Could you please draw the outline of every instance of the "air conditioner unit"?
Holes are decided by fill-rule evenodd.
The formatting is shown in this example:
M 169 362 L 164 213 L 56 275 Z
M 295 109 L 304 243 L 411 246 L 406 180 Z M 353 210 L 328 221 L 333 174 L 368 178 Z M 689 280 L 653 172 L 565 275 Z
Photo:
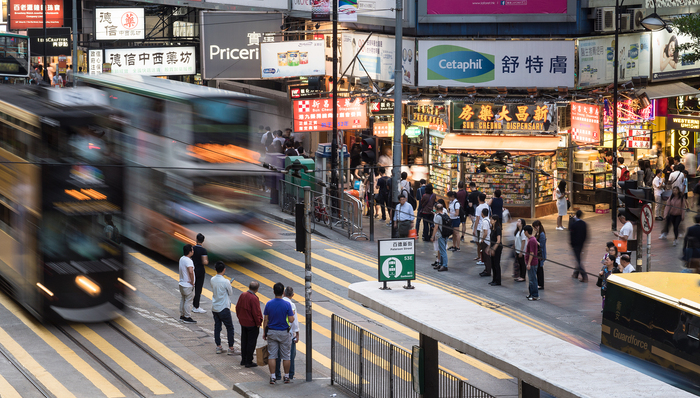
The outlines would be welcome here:
M 626 32 L 631 30 L 631 15 L 628 13 L 624 13 L 620 14 L 620 26 L 621 24 L 620 31 L 622 32 Z
M 645 29 L 641 22 L 646 16 L 646 9 L 645 9 L 639 8 L 641 9 L 635 9 L 631 10 L 631 17 L 632 15 L 630 28 L 635 31 L 640 30 L 645 30 Z
M 596 32 L 615 32 L 615 7 L 599 7 L 595 9 L 595 25 L 594 27 Z

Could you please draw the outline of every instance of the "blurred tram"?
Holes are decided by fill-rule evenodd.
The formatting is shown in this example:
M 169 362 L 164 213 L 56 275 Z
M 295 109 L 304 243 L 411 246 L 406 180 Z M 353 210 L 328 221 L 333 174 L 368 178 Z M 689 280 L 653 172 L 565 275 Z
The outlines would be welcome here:
M 61 319 L 81 322 L 110 320 L 122 312 L 126 292 L 133 288 L 124 280 L 123 251 L 117 233 L 105 233 L 119 228 L 123 203 L 123 165 L 121 151 L 121 118 L 118 112 L 108 106 L 98 91 L 85 88 L 78 90 L 42 88 L 22 85 L 0 85 L 0 249 L 0 285 L 28 310 L 39 319 Z
M 250 95 L 147 76 L 102 74 L 79 76 L 81 83 L 105 92 L 112 106 L 128 114 L 130 122 L 125 131 L 127 138 L 127 175 L 125 236 L 137 243 L 172 259 L 180 258 L 183 244 L 193 244 L 197 233 L 203 233 L 210 260 L 236 258 L 238 251 L 270 247 L 269 235 L 258 215 L 257 208 L 270 200 L 263 192 L 250 187 L 262 187 L 263 176 L 272 172 L 262 166 L 259 151 L 259 140 L 254 133 L 252 121 L 265 117 L 261 110 L 267 103 L 265 99 Z

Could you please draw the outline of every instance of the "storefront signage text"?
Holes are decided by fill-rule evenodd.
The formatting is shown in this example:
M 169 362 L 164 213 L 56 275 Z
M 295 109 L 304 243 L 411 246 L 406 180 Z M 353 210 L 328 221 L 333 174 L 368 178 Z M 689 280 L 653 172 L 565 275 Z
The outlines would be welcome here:
M 571 102 L 571 135 L 574 142 L 585 144 L 597 144 L 600 140 L 600 110 L 598 105 Z
M 522 131 L 543 131 L 547 130 L 544 125 L 548 118 L 549 108 L 546 104 L 539 105 L 511 104 L 504 105 L 486 104 L 470 104 L 454 102 L 452 106 L 451 119 L 451 123 L 452 131 L 493 130 Z
M 377 101 L 372 102 L 370 106 L 370 112 L 375 115 L 388 114 L 394 114 L 394 102 L 392 101 L 382 99 Z
M 137 40 L 144 39 L 145 31 L 145 19 L 144 8 L 96 8 L 95 13 L 95 40 Z
M 294 131 L 327 131 L 333 129 L 333 99 L 319 99 L 317 100 L 295 100 L 293 103 L 294 127 Z M 338 128 L 343 129 L 367 129 L 367 108 L 366 104 L 362 104 L 363 98 L 357 98 L 353 101 L 350 99 L 337 99 L 338 109 L 337 120 Z
M 436 127 L 446 127 L 447 123 L 447 111 L 445 105 L 417 105 L 412 108 L 410 115 L 410 121 L 415 122 L 426 122 Z M 439 128 L 432 128 L 435 129 Z
M 700 131 L 700 117 L 687 116 L 683 115 L 669 115 L 667 121 L 667 128 L 671 130 L 683 130 Z
M 628 148 L 641 149 L 650 149 L 651 145 L 651 130 L 643 129 L 631 129 L 628 131 L 627 144 Z
M 31 28 L 27 30 L 27 35 L 30 39 L 30 48 L 33 56 L 43 56 L 41 55 L 52 56 L 66 55 L 70 54 L 71 36 L 71 28 L 47 28 L 47 35 L 44 39 L 44 30 L 39 28 Z
M 10 23 L 9 29 L 13 30 L 21 30 L 29 28 L 43 28 L 44 11 L 42 0 L 13 0 L 8 6 L 8 11 Z M 46 23 L 46 27 L 62 27 L 64 23 L 64 9 L 62 0 L 47 0 L 45 9 Z
M 103 55 L 103 50 L 94 50 L 90 49 L 89 52 L 89 62 L 88 66 L 90 75 L 96 75 L 102 73 Z
M 315 98 L 319 98 L 323 91 L 319 89 L 309 89 L 307 85 L 301 85 L 297 86 L 290 86 L 289 91 L 290 99 Z
M 157 76 L 174 75 L 192 75 L 196 73 L 195 62 L 196 54 L 195 47 L 189 46 L 188 47 L 140 48 L 114 49 L 105 49 L 105 60 L 112 64 L 112 69 L 111 73 L 120 74 L 133 74 Z

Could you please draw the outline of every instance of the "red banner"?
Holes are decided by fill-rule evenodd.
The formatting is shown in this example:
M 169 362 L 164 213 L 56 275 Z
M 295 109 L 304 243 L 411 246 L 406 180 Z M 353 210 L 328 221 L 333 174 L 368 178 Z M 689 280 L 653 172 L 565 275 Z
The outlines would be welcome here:
M 308 131 L 328 131 L 333 129 L 333 99 L 312 99 L 308 100 L 293 100 L 294 130 L 299 132 Z M 367 129 L 367 104 L 362 104 L 363 98 L 357 98 L 353 101 L 348 98 L 337 99 L 338 107 L 338 112 L 337 121 L 339 129 Z
M 10 0 L 8 7 L 10 29 L 16 29 L 21 30 L 29 28 L 43 28 L 43 23 L 42 0 Z M 49 28 L 64 26 L 64 4 L 63 0 L 46 0 L 46 26 Z
M 585 144 L 598 144 L 600 140 L 600 109 L 598 105 L 571 102 L 571 129 L 572 133 L 571 137 L 574 142 Z

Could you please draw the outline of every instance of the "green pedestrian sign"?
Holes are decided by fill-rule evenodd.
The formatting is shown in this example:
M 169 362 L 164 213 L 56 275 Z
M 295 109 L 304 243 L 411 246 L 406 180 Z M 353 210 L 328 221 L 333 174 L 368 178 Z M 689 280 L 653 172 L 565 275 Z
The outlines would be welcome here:
M 405 280 L 409 281 L 405 288 L 413 288 L 410 283 L 411 281 L 416 279 L 415 272 L 415 239 L 390 239 L 388 240 L 382 240 L 378 241 L 378 281 L 384 283 L 383 289 L 388 289 L 385 282 Z

